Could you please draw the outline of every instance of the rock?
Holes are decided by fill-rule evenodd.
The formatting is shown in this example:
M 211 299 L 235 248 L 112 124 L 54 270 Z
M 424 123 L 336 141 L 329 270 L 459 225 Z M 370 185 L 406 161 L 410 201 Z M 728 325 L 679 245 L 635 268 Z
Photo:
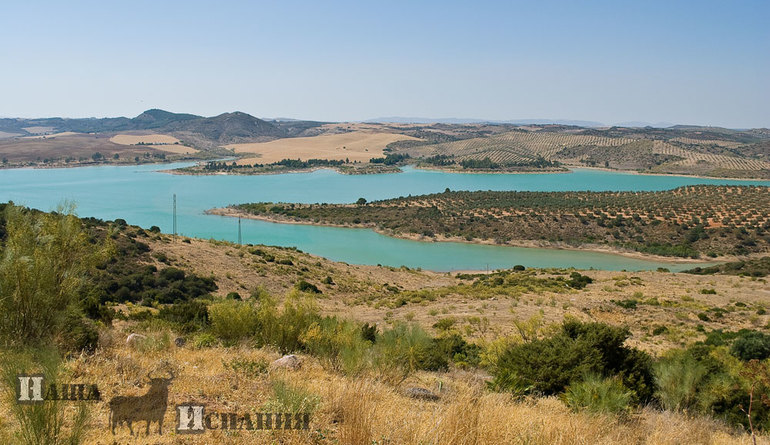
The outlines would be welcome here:
M 277 368 L 283 368 L 287 369 L 296 370 L 301 367 L 301 360 L 295 355 L 286 355 L 281 358 L 274 361 L 270 366 Z
M 144 335 L 135 333 L 129 334 L 126 340 L 126 344 L 129 346 L 136 346 L 137 343 L 148 338 Z
M 424 400 L 433 401 L 439 400 L 440 397 L 429 390 L 424 388 L 416 387 L 410 387 L 405 390 L 405 395 L 412 398 Z
M 176 337 L 174 340 L 174 344 L 178 347 L 183 347 L 186 343 L 186 339 L 182 337 Z

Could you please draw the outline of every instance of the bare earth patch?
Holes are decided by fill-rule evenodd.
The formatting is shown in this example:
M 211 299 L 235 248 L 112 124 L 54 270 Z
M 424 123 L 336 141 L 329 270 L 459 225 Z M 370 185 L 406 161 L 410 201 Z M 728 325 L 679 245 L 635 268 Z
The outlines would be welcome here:
M 63 132 L 50 134 L 45 134 L 30 136 L 23 137 L 23 139 L 47 139 L 54 138 L 58 136 L 69 136 L 76 135 L 79 133 L 68 131 L 67 132 Z
M 172 136 L 160 134 L 147 134 L 143 135 L 133 134 L 118 134 L 110 138 L 111 142 L 121 145 L 133 145 L 144 144 L 148 145 L 159 144 L 177 144 L 181 142 L 178 139 Z

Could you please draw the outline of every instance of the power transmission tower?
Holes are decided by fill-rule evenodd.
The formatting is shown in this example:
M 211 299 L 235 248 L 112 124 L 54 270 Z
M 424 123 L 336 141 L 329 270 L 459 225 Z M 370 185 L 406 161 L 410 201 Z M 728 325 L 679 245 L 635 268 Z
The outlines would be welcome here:
M 241 219 L 239 216 L 238 221 L 238 244 L 241 245 L 242 245 L 242 238 L 241 223 Z
M 176 194 L 173 194 L 173 234 L 174 240 L 176 240 L 177 234 L 177 207 Z

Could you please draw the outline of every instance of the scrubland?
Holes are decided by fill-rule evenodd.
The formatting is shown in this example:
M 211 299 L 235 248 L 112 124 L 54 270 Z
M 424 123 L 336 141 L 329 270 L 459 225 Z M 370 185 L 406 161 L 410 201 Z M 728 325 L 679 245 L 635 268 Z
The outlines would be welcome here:
M 356 444 L 449 443 L 652 443 L 769 443 L 770 409 L 765 403 L 770 385 L 767 272 L 761 263 L 690 273 L 512 269 L 485 274 L 444 274 L 419 270 L 336 263 L 291 249 L 172 237 L 115 221 L 83 220 L 61 213 L 44 214 L 7 205 L 1 210 L 2 261 L 0 265 L 0 338 L 4 346 L 0 438 L 3 443 L 326 443 Z M 310 412 L 308 431 L 208 431 L 196 437 L 174 434 L 174 405 L 191 401 L 202 402 L 210 412 Z M 108 401 L 116 395 L 139 395 L 148 391 L 148 377 L 172 375 L 163 433 L 146 435 L 141 421 L 133 438 L 125 425 L 110 433 Z M 17 370 L 42 371 L 62 382 L 97 383 L 103 401 L 49 404 L 46 412 L 14 404 L 11 383 Z M 297 354 L 302 364 L 297 370 L 271 364 L 284 354 Z M 127 344 L 126 338 L 134 332 L 144 336 Z M 63 426 L 56 441 L 53 426 Z

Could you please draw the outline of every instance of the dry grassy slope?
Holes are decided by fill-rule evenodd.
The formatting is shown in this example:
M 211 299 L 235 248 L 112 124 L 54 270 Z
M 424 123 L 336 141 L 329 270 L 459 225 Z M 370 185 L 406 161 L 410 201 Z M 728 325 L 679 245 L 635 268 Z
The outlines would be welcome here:
M 97 382 L 103 401 L 91 403 L 91 416 L 86 442 L 90 444 L 329 444 L 561 444 L 752 444 L 752 438 L 713 420 L 646 408 L 622 417 L 573 413 L 557 398 L 514 399 L 510 395 L 484 391 L 484 374 L 454 369 L 444 373 L 419 372 L 396 384 L 374 375 L 347 377 L 327 370 L 318 359 L 302 355 L 303 367 L 296 371 L 269 369 L 264 372 L 252 372 L 235 364 L 268 363 L 280 356 L 276 351 L 239 346 L 196 349 L 162 341 L 167 333 L 150 331 L 146 348 L 129 348 L 124 341 L 136 322 L 120 322 L 100 333 L 100 348 L 95 354 L 72 357 L 67 362 L 67 378 L 74 382 Z M 406 318 L 413 311 L 418 322 L 429 326 L 436 317 L 429 314 L 434 309 L 458 316 L 473 313 L 491 316 L 493 330 L 504 330 L 512 320 L 543 309 L 548 321 L 558 321 L 566 312 L 585 319 L 631 324 L 635 334 L 632 342 L 648 349 L 665 346 L 642 337 L 640 326 L 663 322 L 688 328 L 697 323 L 691 318 L 696 306 L 725 306 L 737 299 L 751 306 L 768 300 L 770 290 L 765 282 L 735 277 L 706 277 L 659 273 L 585 272 L 597 281 L 585 290 L 562 294 L 522 295 L 510 314 L 513 298 L 503 297 L 485 301 L 451 297 L 427 304 L 408 304 L 387 317 L 387 310 L 353 302 L 355 294 L 375 292 L 386 282 L 412 289 L 458 283 L 459 279 L 443 274 L 346 265 L 285 249 L 259 246 L 260 256 L 249 252 L 252 247 L 191 239 L 189 244 L 161 235 L 150 241 L 152 253 L 165 253 L 173 264 L 203 275 L 215 274 L 221 295 L 259 285 L 279 294 L 288 290 L 299 276 L 320 286 L 325 291 L 319 302 L 328 313 L 378 320 Z M 269 412 L 274 401 L 273 385 L 282 382 L 318 401 L 308 431 L 247 431 L 231 433 L 210 430 L 201 435 L 181 436 L 173 433 L 176 403 L 204 402 L 207 412 L 247 413 Z M 170 387 L 163 434 L 145 436 L 143 423 L 133 425 L 138 436 L 131 437 L 126 426 L 120 426 L 115 435 L 110 434 L 108 401 L 117 395 L 140 395 L 148 392 L 148 372 L 155 376 L 176 375 Z M 632 312 L 607 303 L 608 299 L 625 297 L 636 291 L 676 302 L 672 307 L 642 307 Z M 0 443 L 13 443 L 9 405 L 0 402 Z M 739 327 L 750 323 L 748 312 L 730 312 L 718 323 L 706 323 L 708 327 Z M 413 386 L 428 388 L 440 396 L 438 401 L 416 400 L 405 395 L 406 388 Z M 280 260 L 292 259 L 292 266 L 261 262 L 269 254 Z M 331 275 L 338 286 L 321 286 L 318 280 Z M 716 288 L 717 295 L 699 295 L 699 288 Z M 758 436 L 758 444 L 770 444 L 770 435 Z
M 425 299 L 394 308 L 391 303 L 399 296 L 414 290 L 430 288 L 437 290 L 464 282 L 448 274 L 370 266 L 346 265 L 295 251 L 271 247 L 257 247 L 277 259 L 291 259 L 294 265 L 280 265 L 248 252 L 252 248 L 192 239 L 190 244 L 170 241 L 165 237 L 151 243 L 152 251 L 167 254 L 172 264 L 205 276 L 214 275 L 219 286 L 218 295 L 222 296 L 234 290 L 244 296 L 256 286 L 262 286 L 275 295 L 285 295 L 300 278 L 316 285 L 323 291 L 318 300 L 323 312 L 383 325 L 396 320 L 413 320 L 430 330 L 438 319 L 453 317 L 459 330 L 472 338 L 491 338 L 514 333 L 513 320 L 524 320 L 542 312 L 547 323 L 559 323 L 567 314 L 586 321 L 598 321 L 629 326 L 633 335 L 630 343 L 653 353 L 704 338 L 697 328 L 701 324 L 706 330 L 719 329 L 734 330 L 768 325 L 770 315 L 756 315 L 758 308 L 770 308 L 770 287 L 765 280 L 733 276 L 702 276 L 654 272 L 633 272 L 589 271 L 583 272 L 595 280 L 585 290 L 562 292 L 524 292 L 518 298 L 500 294 L 482 300 L 472 292 L 461 294 L 451 292 L 432 301 Z M 635 309 L 624 308 L 612 302 L 631 299 L 639 301 Z M 652 329 L 661 325 L 669 328 L 665 334 L 652 335 Z M 326 276 L 331 276 L 336 285 L 321 284 Z M 489 327 L 481 326 L 475 319 L 488 319 Z M 385 287 L 399 286 L 398 295 Z M 702 294 L 703 289 L 715 290 L 716 294 Z M 709 321 L 699 319 L 698 314 L 707 314 Z M 539 276 L 552 276 L 551 272 L 543 271 Z
M 509 395 L 484 391 L 483 381 L 474 375 L 459 371 L 438 374 L 420 372 L 397 386 L 366 378 L 343 377 L 327 371 L 314 359 L 303 356 L 304 366 L 298 371 L 271 370 L 266 373 L 251 375 L 227 366 L 235 361 L 271 361 L 280 356 L 274 352 L 243 347 L 194 349 L 187 347 L 141 352 L 126 347 L 122 340 L 128 331 L 115 330 L 104 340 L 102 350 L 96 355 L 79 357 L 70 363 L 71 373 L 77 381 L 98 382 L 104 401 L 93 404 L 87 443 L 100 445 L 115 444 L 333 444 L 352 445 L 380 443 L 387 444 L 592 444 L 751 444 L 751 436 L 733 431 L 713 420 L 645 409 L 626 418 L 572 412 L 556 397 L 516 401 Z M 231 433 L 210 430 L 201 435 L 181 436 L 173 434 L 175 416 L 172 406 L 192 401 L 205 403 L 207 412 L 246 413 L 265 412 L 272 394 L 271 387 L 275 381 L 283 381 L 319 400 L 308 431 L 247 431 Z M 106 402 L 116 395 L 140 395 L 146 392 L 148 370 L 161 377 L 171 371 L 176 375 L 170 387 L 163 434 L 144 435 L 144 422 L 133 426 L 138 436 L 130 437 L 127 427 L 121 426 L 113 436 L 108 429 L 109 411 Z M 429 388 L 442 396 L 437 402 L 415 400 L 404 395 L 405 388 L 414 385 Z M 9 440 L 10 430 L 0 430 L 0 440 Z M 759 436 L 757 444 L 770 444 L 768 436 Z M 220 425 L 215 417 L 213 426 Z
M 9 164 L 14 164 L 32 162 L 38 162 L 46 159 L 61 161 L 68 157 L 76 159 L 85 157 L 90 163 L 92 154 L 100 152 L 107 160 L 111 161 L 114 154 L 119 154 L 122 161 L 132 161 L 138 155 L 141 159 L 145 153 L 162 153 L 162 151 L 146 146 L 140 146 L 122 145 L 112 142 L 109 135 L 75 134 L 58 136 L 41 138 L 17 138 L 0 140 L 0 157 L 8 159 Z

